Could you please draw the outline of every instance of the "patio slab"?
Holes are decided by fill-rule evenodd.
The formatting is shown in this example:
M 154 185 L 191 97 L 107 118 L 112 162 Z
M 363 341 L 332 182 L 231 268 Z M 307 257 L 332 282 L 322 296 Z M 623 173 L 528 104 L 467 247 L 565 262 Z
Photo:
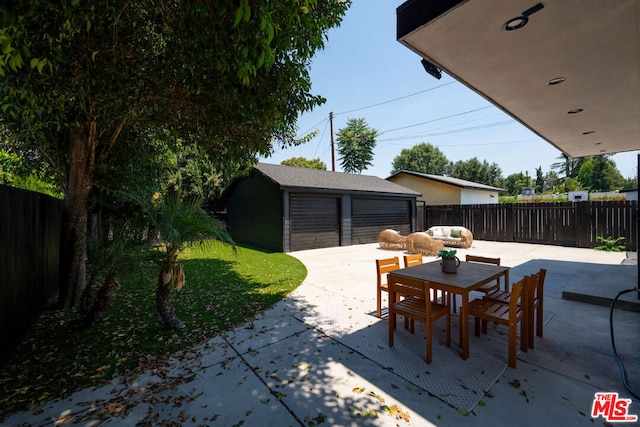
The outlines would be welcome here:
M 579 426 L 592 422 L 605 423 L 603 418 L 591 419 L 590 412 L 595 392 L 616 392 L 632 401 L 628 413 L 640 415 L 640 402 L 623 387 L 619 368 L 613 356 L 609 320 L 610 308 L 563 299 L 563 293 L 570 287 L 586 294 L 596 289 L 612 299 L 621 290 L 637 285 L 637 266 L 629 265 L 625 254 L 555 246 L 475 241 L 471 248 L 457 251 L 461 259 L 467 253 L 501 257 L 503 265 L 511 266 L 511 282 L 540 268 L 548 268 L 545 286 L 545 309 L 555 314 L 545 329 L 543 338 L 536 338 L 534 350 L 519 355 L 517 369 L 508 368 L 488 390 L 482 406 L 477 406 L 466 415 L 381 365 L 298 320 L 300 313 L 313 313 L 323 306 L 342 302 L 375 309 L 375 259 L 402 255 L 402 251 L 383 251 L 373 244 L 295 252 L 290 254 L 306 264 L 309 274 L 301 286 L 280 302 L 251 321 L 194 348 L 175 355 L 168 365 L 134 379 L 122 379 L 102 388 L 82 390 L 63 400 L 50 402 L 43 407 L 14 414 L 2 425 L 136 425 L 178 422 L 184 425 L 331 425 L 376 426 L 537 425 L 541 424 Z M 640 390 L 640 313 L 626 310 L 614 310 L 615 344 L 627 371 L 629 385 Z

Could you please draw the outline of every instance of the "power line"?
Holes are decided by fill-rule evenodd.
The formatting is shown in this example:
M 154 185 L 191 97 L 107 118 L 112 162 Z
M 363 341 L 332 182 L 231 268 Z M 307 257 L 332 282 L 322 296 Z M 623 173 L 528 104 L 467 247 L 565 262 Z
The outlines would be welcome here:
M 315 158 L 317 153 L 326 131 L 329 121 L 325 119 L 325 125 L 321 134 L 317 145 L 313 155 L 313 158 Z M 318 123 L 322 123 L 322 120 L 321 122 Z
M 511 124 L 517 122 L 514 120 L 506 120 L 506 121 L 490 123 L 487 124 L 452 130 L 443 132 L 434 132 L 415 135 L 398 137 L 394 138 L 390 138 L 378 140 L 379 142 L 384 141 L 393 141 L 410 139 L 417 138 L 422 138 L 432 136 L 439 136 L 476 130 L 479 130 L 492 127 L 501 126 L 507 124 Z
M 475 143 L 453 144 L 433 144 L 437 147 L 446 147 L 448 148 L 453 147 L 460 147 L 483 146 L 499 145 L 516 144 L 521 144 L 525 143 L 538 142 L 538 140 L 532 139 L 526 139 L 524 140 L 505 141 L 497 142 Z M 396 146 L 403 146 L 406 144 L 389 144 Z
M 503 116 L 502 112 L 497 114 L 490 114 L 492 115 L 477 118 L 451 124 L 443 125 L 444 126 L 430 128 L 431 132 L 440 130 L 453 128 L 458 127 L 464 124 L 481 121 L 496 117 L 501 117 Z M 403 135 L 408 138 L 416 137 L 420 137 L 424 134 L 425 130 L 423 130 L 416 133 Z
M 334 113 L 334 117 L 340 115 L 346 114 L 382 105 L 404 99 L 424 93 L 430 91 L 437 89 L 456 83 L 458 83 L 454 81 L 448 83 L 421 91 L 400 97 L 378 103 L 346 111 L 338 113 Z
M 468 114 L 487 109 L 494 108 L 492 105 L 483 107 L 451 115 L 438 118 L 423 122 L 418 123 L 397 128 L 381 132 L 380 133 L 381 136 L 383 134 L 418 126 L 430 123 L 455 117 L 457 117 Z
M 310 132 L 315 128 L 324 122 L 328 122 L 328 118 L 327 120 L 326 118 L 319 121 L 319 122 L 312 126 L 306 131 L 304 132 L 298 137 L 296 138 L 301 138 L 308 134 Z

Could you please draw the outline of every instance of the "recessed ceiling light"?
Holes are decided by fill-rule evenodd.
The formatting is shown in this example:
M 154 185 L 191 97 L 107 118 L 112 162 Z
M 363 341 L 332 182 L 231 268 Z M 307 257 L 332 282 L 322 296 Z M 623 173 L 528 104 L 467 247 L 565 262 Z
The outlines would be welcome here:
M 546 84 L 550 86 L 559 84 L 565 82 L 566 78 L 564 77 L 557 77 L 548 81 Z
M 528 22 L 528 17 L 522 16 L 518 16 L 520 17 L 513 18 L 509 20 L 504 24 L 503 25 L 502 29 L 505 31 L 513 31 L 521 28 L 525 26 Z
M 607 150 L 604 149 L 600 150 L 600 153 L 605 153 L 606 151 Z
M 595 133 L 597 131 L 590 130 L 592 131 L 586 131 L 581 134 L 586 135 L 587 135 Z
M 578 108 L 576 109 L 575 109 L 568 111 L 568 114 L 576 114 L 581 112 L 585 110 L 582 110 L 584 109 Z
M 519 29 L 523 27 L 527 24 L 529 19 L 528 17 L 533 14 L 545 7 L 542 3 L 539 3 L 523 12 L 521 16 L 516 17 L 509 20 L 503 24 L 502 29 L 505 31 L 513 31 Z
M 596 147 L 597 145 L 601 145 L 603 143 L 601 142 L 597 142 L 595 143 Z

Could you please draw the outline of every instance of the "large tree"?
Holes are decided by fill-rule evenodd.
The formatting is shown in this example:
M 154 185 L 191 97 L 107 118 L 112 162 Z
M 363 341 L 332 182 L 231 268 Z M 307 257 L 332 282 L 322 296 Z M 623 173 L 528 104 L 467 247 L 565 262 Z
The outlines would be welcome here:
M 551 165 L 551 169 L 559 172 L 565 179 L 570 178 L 576 178 L 581 167 L 587 158 L 574 158 L 570 157 L 563 153 L 558 157 L 559 161 Z
M 609 191 L 621 189 L 624 183 L 624 179 L 618 170 L 614 161 L 605 155 L 598 155 L 590 158 L 583 163 L 580 169 L 577 177 L 582 187 L 594 191 Z
M 522 193 L 522 189 L 529 186 L 529 177 L 525 175 L 521 172 L 510 175 L 506 177 L 503 184 L 505 189 L 508 194 L 512 196 L 516 196 Z
M 391 174 L 404 170 L 427 174 L 440 175 L 449 175 L 451 168 L 451 163 L 439 149 L 431 144 L 427 143 L 420 143 L 409 149 L 403 149 L 400 154 L 393 159 Z
M 538 194 L 540 194 L 544 193 L 545 189 L 545 183 L 543 171 L 541 166 L 539 166 L 536 170 L 535 189 Z
M 308 159 L 304 157 L 294 157 L 282 161 L 281 165 L 298 167 L 302 168 L 306 168 L 322 170 L 327 170 L 326 164 L 319 159 L 321 158 Z
M 502 172 L 499 166 L 495 163 L 490 164 L 485 160 L 481 162 L 475 157 L 466 161 L 458 161 L 452 165 L 450 174 L 453 177 L 487 185 L 499 187 L 503 181 Z
M 378 131 L 369 127 L 364 118 L 358 118 L 354 119 L 349 119 L 346 126 L 337 132 L 337 150 L 340 157 L 340 163 L 345 173 L 359 173 L 371 166 L 374 155 L 373 151 L 376 145 L 376 139 L 378 135 Z
M 109 162 L 111 153 L 128 126 L 153 132 L 166 131 L 172 135 L 194 140 L 221 164 L 231 164 L 271 152 L 274 140 L 284 144 L 292 143 L 298 114 L 322 103 L 322 97 L 312 95 L 308 67 L 315 52 L 323 47 L 327 31 L 339 24 L 351 1 L 339 0 L 304 0 L 293 2 L 278 2 L 266 0 L 170 1 L 142 1 L 14 0 L 9 8 L 3 6 L 0 33 L 0 121 L 11 132 L 14 142 L 28 146 L 50 161 L 60 174 L 65 194 L 61 256 L 61 306 L 77 305 L 85 285 L 84 277 L 87 235 L 87 206 L 98 166 Z

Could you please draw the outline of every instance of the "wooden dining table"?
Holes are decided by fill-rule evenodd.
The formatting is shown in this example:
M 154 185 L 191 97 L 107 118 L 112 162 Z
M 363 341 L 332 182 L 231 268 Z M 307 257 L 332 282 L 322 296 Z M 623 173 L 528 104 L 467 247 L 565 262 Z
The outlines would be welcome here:
M 462 351 L 462 357 L 465 361 L 469 356 L 469 294 L 483 285 L 504 277 L 504 287 L 508 290 L 509 282 L 509 267 L 478 263 L 461 261 L 456 273 L 444 273 L 439 260 L 401 269 L 388 273 L 388 282 L 403 283 L 403 278 L 408 278 L 422 280 L 426 288 L 454 293 L 461 296 L 460 325 L 460 344 Z

